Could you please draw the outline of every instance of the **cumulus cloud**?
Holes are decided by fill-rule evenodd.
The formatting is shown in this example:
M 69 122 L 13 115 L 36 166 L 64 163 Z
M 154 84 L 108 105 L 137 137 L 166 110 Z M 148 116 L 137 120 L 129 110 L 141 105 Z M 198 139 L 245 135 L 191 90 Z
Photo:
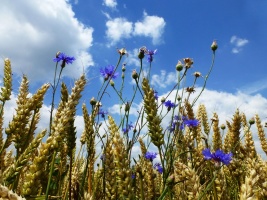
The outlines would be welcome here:
M 249 41 L 246 39 L 240 38 L 234 35 L 234 36 L 231 37 L 230 42 L 233 46 L 232 51 L 232 53 L 240 53 L 238 52 L 242 51 L 242 47 L 244 47 Z
M 141 36 L 149 37 L 153 39 L 152 40 L 153 44 L 158 44 L 162 42 L 161 38 L 164 32 L 164 30 L 166 23 L 164 19 L 164 18 L 156 16 L 150 16 L 145 12 L 144 11 L 144 16 L 142 21 L 139 21 L 134 24 L 134 35 Z
M 163 42 L 162 37 L 166 23 L 164 19 L 164 18 L 156 16 L 150 16 L 146 13 L 144 13 L 144 16 L 142 21 L 134 22 L 136 23 L 128 21 L 126 18 L 117 18 L 111 19 L 108 14 L 108 20 L 106 23 L 107 30 L 106 31 L 106 35 L 110 42 L 109 46 L 110 45 L 114 45 L 122 39 L 127 38 L 131 38 L 134 36 L 139 36 L 148 37 L 152 39 L 152 43 L 155 44 L 159 44 Z
M 130 38 L 133 30 L 133 27 L 132 22 L 127 21 L 127 19 L 123 18 L 113 18 L 115 19 L 111 19 L 106 22 L 106 28 L 107 26 L 106 34 L 107 38 L 111 41 L 110 45 L 113 45 L 117 43 L 120 39 L 125 38 Z
M 0 55 L 3 57 L 8 57 L 11 59 L 13 71 L 19 75 L 26 74 L 30 80 L 38 81 L 51 80 L 54 72 L 55 64 L 52 60 L 58 51 L 64 52 L 68 55 L 76 57 L 76 60 L 72 66 L 64 68 L 63 76 L 68 76 L 72 78 L 76 78 L 80 76 L 82 72 L 86 71 L 89 66 L 93 65 L 93 61 L 92 57 L 88 52 L 93 40 L 92 34 L 93 32 L 93 28 L 87 27 L 78 21 L 75 17 L 71 7 L 65 0 L 60 0 L 56 1 L 50 0 L 38 0 L 34 1 L 28 0 L 22 1 L 16 1 L 16 3 L 8 1 L 1 4 L 0 11 L 0 44 Z
M 111 8 L 116 8 L 117 4 L 116 0 L 104 0 L 103 2 L 103 6 L 104 5 Z

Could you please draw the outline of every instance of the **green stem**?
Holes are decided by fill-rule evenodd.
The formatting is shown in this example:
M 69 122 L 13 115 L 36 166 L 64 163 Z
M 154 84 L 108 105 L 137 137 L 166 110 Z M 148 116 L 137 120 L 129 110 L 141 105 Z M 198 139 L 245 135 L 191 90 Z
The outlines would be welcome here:
M 198 95 L 194 100 L 192 104 L 192 108 L 193 106 L 196 102 L 204 90 L 206 86 L 207 81 L 212 70 L 214 65 L 215 59 L 215 51 L 213 51 L 212 61 L 210 69 L 208 73 L 205 78 L 204 84 L 202 88 L 202 89 Z
M 50 169 L 49 177 L 47 186 L 46 191 L 46 193 L 45 200 L 48 200 L 49 190 L 52 177 L 52 174 L 54 169 L 54 165 L 56 154 L 57 152 L 54 150 L 53 156 Z

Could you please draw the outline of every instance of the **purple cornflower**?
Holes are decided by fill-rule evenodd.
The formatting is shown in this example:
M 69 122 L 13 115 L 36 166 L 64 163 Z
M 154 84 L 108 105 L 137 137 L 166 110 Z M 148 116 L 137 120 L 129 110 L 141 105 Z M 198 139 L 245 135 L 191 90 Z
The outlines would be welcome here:
M 155 89 L 154 91 L 154 97 L 157 101 L 158 99 L 158 93 Z
M 54 62 L 58 62 L 62 61 L 61 67 L 64 68 L 66 64 L 72 64 L 75 59 L 76 58 L 68 56 L 63 53 L 59 52 L 61 53 L 59 53 L 55 56 L 57 57 L 53 59 Z
M 232 159 L 233 154 L 231 152 L 227 154 L 223 152 L 223 151 L 219 149 L 217 150 L 213 153 L 211 153 L 210 149 L 206 148 L 208 149 L 204 149 L 202 152 L 203 155 L 205 160 L 212 160 L 216 163 L 221 163 L 221 162 L 226 165 L 228 165 Z
M 172 103 L 169 99 L 168 101 L 164 102 L 164 104 L 167 108 L 169 112 L 171 110 L 169 109 L 176 107 L 176 104 Z
M 158 153 L 152 152 L 146 152 L 145 157 L 145 158 L 151 161 L 152 163 L 153 159 L 155 159 L 156 158 L 157 154 Z
M 157 51 L 157 48 L 156 50 L 152 51 L 154 50 L 147 50 L 146 53 L 148 55 L 147 60 L 150 64 L 153 60 L 153 55 L 155 55 Z
M 98 115 L 101 115 L 102 118 L 105 118 L 105 115 L 109 113 L 107 111 L 103 111 L 101 108 L 98 112 Z
M 125 134 L 129 132 L 132 128 L 134 128 L 133 124 L 132 123 L 131 121 L 130 124 L 127 124 L 125 129 L 124 127 L 122 130 L 124 133 Z
M 185 119 L 184 122 L 184 124 L 190 128 L 197 127 L 199 124 L 199 120 L 195 119 Z
M 118 72 L 113 71 L 115 70 L 115 66 L 111 65 L 106 66 L 103 70 L 101 67 L 100 72 L 100 74 L 105 78 L 103 79 L 108 80 L 110 77 L 115 79 L 118 75 Z
M 163 168 L 160 163 L 156 163 L 154 166 L 154 170 L 155 168 L 161 175 L 163 172 Z

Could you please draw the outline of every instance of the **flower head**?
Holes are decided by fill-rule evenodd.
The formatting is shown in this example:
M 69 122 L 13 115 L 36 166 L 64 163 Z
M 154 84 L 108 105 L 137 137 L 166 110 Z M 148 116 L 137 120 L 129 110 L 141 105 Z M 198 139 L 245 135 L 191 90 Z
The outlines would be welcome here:
M 169 112 L 171 110 L 169 109 L 176 107 L 176 104 L 172 103 L 169 99 L 168 101 L 164 102 L 164 104 L 167 108 Z
M 68 56 L 63 53 L 59 52 L 58 54 L 57 52 L 56 58 L 53 59 L 53 61 L 58 63 L 58 62 L 62 61 L 61 66 L 63 68 L 64 68 L 66 64 L 72 64 L 75 59 L 76 58 Z
M 105 78 L 103 79 L 108 80 L 110 77 L 115 79 L 118 75 L 118 74 L 119 73 L 115 72 L 115 67 L 113 65 L 110 65 L 106 66 L 103 70 L 101 67 L 100 72 L 100 74 Z
M 132 128 L 134 128 L 133 124 L 132 123 L 131 121 L 130 124 L 127 124 L 125 129 L 124 127 L 122 130 L 124 133 L 125 134 L 129 132 Z
M 184 124 L 190 128 L 197 127 L 199 124 L 199 120 L 195 119 L 185 119 L 184 122 Z
M 139 51 L 138 58 L 141 60 L 144 58 L 145 54 L 147 51 L 146 47 L 144 46 L 140 48 Z
M 155 55 L 157 51 L 157 49 L 155 50 L 147 50 L 146 54 L 148 55 L 147 60 L 150 64 L 153 60 L 153 55 Z
M 205 160 L 212 160 L 217 163 L 222 163 L 226 165 L 228 165 L 232 159 L 233 154 L 231 153 L 227 153 L 229 154 L 224 153 L 223 151 L 219 149 L 212 153 L 210 150 L 211 149 L 206 148 L 208 149 L 204 149 L 202 152 L 203 155 Z
M 154 158 L 155 159 L 157 155 L 157 153 L 153 152 L 152 152 L 146 152 L 146 155 L 145 153 L 144 157 L 152 162 Z
M 216 51 L 218 47 L 218 45 L 216 41 L 217 40 L 214 40 L 211 46 L 211 50 L 214 51 Z
M 102 118 L 105 118 L 105 115 L 109 113 L 107 111 L 103 111 L 101 108 L 98 112 L 98 115 L 101 115 Z
M 154 167 L 161 175 L 163 172 L 163 168 L 160 163 L 156 163 L 154 166 Z
M 193 59 L 189 58 L 184 58 L 183 61 L 185 65 L 185 66 L 187 69 L 191 68 L 191 67 L 193 64 Z

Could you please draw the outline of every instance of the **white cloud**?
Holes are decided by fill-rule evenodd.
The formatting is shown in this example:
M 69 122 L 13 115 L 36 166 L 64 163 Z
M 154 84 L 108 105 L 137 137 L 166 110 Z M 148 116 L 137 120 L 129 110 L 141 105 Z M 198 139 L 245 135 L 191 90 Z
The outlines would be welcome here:
M 232 49 L 232 53 L 236 53 L 235 54 L 240 52 L 242 49 L 242 47 L 246 45 L 249 41 L 247 39 L 243 39 L 238 37 L 234 35 L 234 36 L 231 37 L 230 42 L 234 47 Z
M 127 19 L 123 18 L 113 18 L 115 19 L 111 19 L 106 22 L 106 28 L 107 26 L 106 35 L 108 39 L 109 39 L 111 43 L 108 45 L 113 45 L 115 44 L 123 38 L 130 38 L 133 30 L 133 27 L 132 22 L 127 21 Z
M 51 80 L 54 72 L 55 64 L 52 60 L 57 52 L 61 51 L 71 56 L 75 56 L 77 59 L 71 67 L 66 67 L 63 72 L 63 76 L 68 76 L 72 78 L 76 78 L 80 76 L 81 73 L 87 70 L 89 66 L 93 65 L 93 61 L 92 56 L 86 51 L 91 47 L 93 39 L 92 34 L 94 30 L 90 27 L 86 27 L 76 19 L 70 5 L 64 0 L 52 1 L 54 0 L 38 0 L 34 1 L 26 0 L 22 2 L 20 1 L 13 2 L 7 1 L 1 4 L 0 11 L 0 44 L 0 55 L 3 57 L 9 57 L 12 63 L 13 71 L 18 74 L 26 74 L 30 80 L 39 80 L 37 81 Z
M 135 23 L 134 26 L 134 35 L 140 36 L 151 37 L 152 39 L 153 44 L 158 44 L 162 42 L 162 39 L 161 39 L 166 23 L 164 19 L 164 18 L 156 16 L 149 16 L 145 11 L 143 20 Z
M 152 38 L 152 43 L 155 44 L 159 44 L 163 42 L 162 37 L 166 23 L 162 17 L 154 16 L 150 16 L 145 13 L 142 21 L 139 21 L 134 23 L 129 21 L 125 18 L 117 18 L 111 19 L 109 15 L 105 13 L 103 13 L 107 16 L 108 20 L 106 23 L 107 30 L 106 31 L 106 35 L 110 42 L 109 46 L 114 45 L 122 39 L 125 38 L 130 38 L 134 36 L 141 36 L 148 37 Z
M 152 75 L 151 84 L 157 87 L 161 88 L 165 88 L 170 85 L 176 82 L 177 80 L 177 78 L 176 73 L 172 72 L 168 73 L 166 73 L 166 70 L 161 70 L 159 75 L 156 74 Z
M 103 6 L 104 5 L 111 8 L 116 8 L 117 4 L 116 0 L 104 0 L 103 2 Z
M 128 55 L 126 60 L 127 64 L 127 65 L 131 66 L 132 65 L 136 67 L 140 67 L 140 60 L 137 55 L 138 55 L 139 51 L 140 50 L 136 48 L 136 49 L 131 50 L 133 51 L 128 51 Z

